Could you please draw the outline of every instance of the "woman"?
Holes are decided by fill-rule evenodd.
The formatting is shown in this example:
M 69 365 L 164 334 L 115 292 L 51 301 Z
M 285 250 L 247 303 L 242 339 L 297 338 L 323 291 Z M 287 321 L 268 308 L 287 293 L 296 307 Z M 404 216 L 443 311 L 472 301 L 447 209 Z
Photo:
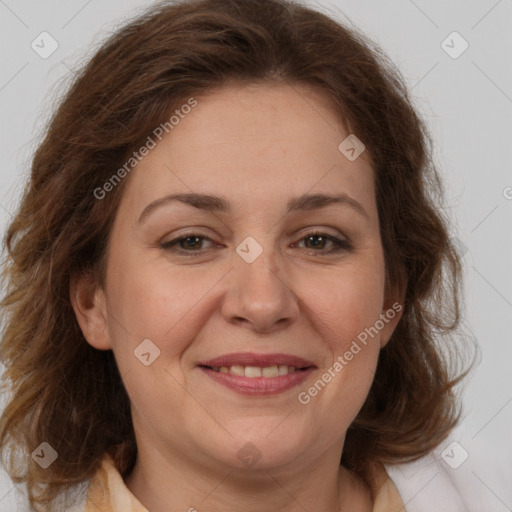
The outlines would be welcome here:
M 460 264 L 434 197 L 441 189 L 431 160 L 427 133 L 409 101 L 400 73 L 362 36 L 310 8 L 281 0 L 193 0 L 156 6 L 112 36 L 83 69 L 59 107 L 34 158 L 31 177 L 17 215 L 7 231 L 6 294 L 2 303 L 7 320 L 1 343 L 5 385 L 13 393 L 0 422 L 0 444 L 12 478 L 27 484 L 31 506 L 39 510 L 121 511 L 216 510 L 393 511 L 405 508 L 383 465 L 417 459 L 445 440 L 460 414 L 452 389 L 462 376 L 451 375 L 435 339 L 456 329 L 459 319 Z M 82 484 L 82 493 L 66 495 Z

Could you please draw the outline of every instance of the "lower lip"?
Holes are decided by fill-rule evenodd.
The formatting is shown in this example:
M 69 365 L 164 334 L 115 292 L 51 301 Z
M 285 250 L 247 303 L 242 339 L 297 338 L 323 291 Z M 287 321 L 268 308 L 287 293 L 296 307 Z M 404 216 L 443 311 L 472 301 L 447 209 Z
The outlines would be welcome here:
M 200 367 L 203 372 L 215 381 L 241 394 L 248 395 L 274 395 L 283 392 L 300 384 L 314 371 L 314 367 L 271 378 L 263 377 L 250 378 L 235 375 L 228 373 L 220 373 L 205 367 Z

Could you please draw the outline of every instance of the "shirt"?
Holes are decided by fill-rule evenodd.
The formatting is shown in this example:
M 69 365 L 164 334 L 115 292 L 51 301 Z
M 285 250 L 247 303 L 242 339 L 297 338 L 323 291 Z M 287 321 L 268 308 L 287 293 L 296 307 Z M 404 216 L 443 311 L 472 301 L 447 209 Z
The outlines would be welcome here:
M 120 473 L 116 468 L 110 454 L 106 453 L 98 470 L 90 480 L 87 490 L 86 498 L 83 503 L 73 508 L 73 512 L 96 512 L 100 511 L 105 512 L 149 512 L 132 493 L 125 484 Z M 375 498 L 373 512 L 406 512 L 403 502 L 394 483 L 389 477 L 383 465 L 375 466 L 373 471 L 374 485 L 373 490 Z

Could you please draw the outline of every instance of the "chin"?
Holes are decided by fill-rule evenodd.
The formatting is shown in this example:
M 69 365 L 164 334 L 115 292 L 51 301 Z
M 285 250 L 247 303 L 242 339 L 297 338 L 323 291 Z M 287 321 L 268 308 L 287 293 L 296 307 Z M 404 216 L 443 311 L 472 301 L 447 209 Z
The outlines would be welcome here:
M 233 436 L 222 436 L 226 442 L 224 450 L 220 445 L 216 445 L 221 448 L 218 457 L 228 465 L 238 470 L 248 469 L 253 470 L 261 469 L 268 470 L 280 468 L 292 465 L 303 452 L 305 448 L 311 441 L 311 435 L 302 434 L 294 429 L 286 428 L 286 421 L 281 416 L 278 421 L 268 421 L 268 417 L 263 421 L 253 421 L 251 427 L 247 429 L 247 422 L 235 430 L 233 422 L 228 430 Z

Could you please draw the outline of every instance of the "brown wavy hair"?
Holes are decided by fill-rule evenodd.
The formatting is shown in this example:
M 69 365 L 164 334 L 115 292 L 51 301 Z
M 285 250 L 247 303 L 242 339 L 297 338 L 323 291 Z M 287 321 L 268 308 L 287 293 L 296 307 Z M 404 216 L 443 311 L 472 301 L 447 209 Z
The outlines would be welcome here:
M 374 382 L 365 403 L 347 433 L 341 464 L 364 477 L 371 462 L 391 464 L 417 459 L 436 447 L 457 423 L 461 413 L 455 386 L 465 373 L 451 364 L 458 357 L 453 336 L 460 324 L 461 263 L 448 232 L 448 220 L 441 211 L 442 184 L 433 161 L 432 140 L 409 95 L 404 78 L 382 51 L 362 33 L 306 6 L 284 0 L 193 0 L 157 4 L 109 37 L 76 76 L 51 119 L 33 159 L 30 178 L 18 210 L 5 235 L 3 316 L 0 356 L 5 368 L 2 384 L 10 396 L 0 421 L 2 460 L 14 482 L 26 482 L 31 505 L 40 511 L 61 493 L 93 476 L 104 454 L 110 452 L 120 473 L 127 476 L 134 464 L 137 452 L 128 397 L 111 351 L 98 351 L 85 341 L 70 302 L 70 279 L 80 273 L 92 272 L 103 287 L 105 280 L 105 255 L 110 231 L 127 177 L 100 201 L 94 195 L 148 135 L 188 98 L 197 97 L 229 82 L 306 84 L 315 86 L 329 98 L 342 123 L 364 143 L 372 160 L 388 286 L 401 286 L 404 291 L 404 313 L 387 346 L 381 350 Z M 31 459 L 31 452 L 45 440 L 60 454 L 53 464 L 44 470 Z

